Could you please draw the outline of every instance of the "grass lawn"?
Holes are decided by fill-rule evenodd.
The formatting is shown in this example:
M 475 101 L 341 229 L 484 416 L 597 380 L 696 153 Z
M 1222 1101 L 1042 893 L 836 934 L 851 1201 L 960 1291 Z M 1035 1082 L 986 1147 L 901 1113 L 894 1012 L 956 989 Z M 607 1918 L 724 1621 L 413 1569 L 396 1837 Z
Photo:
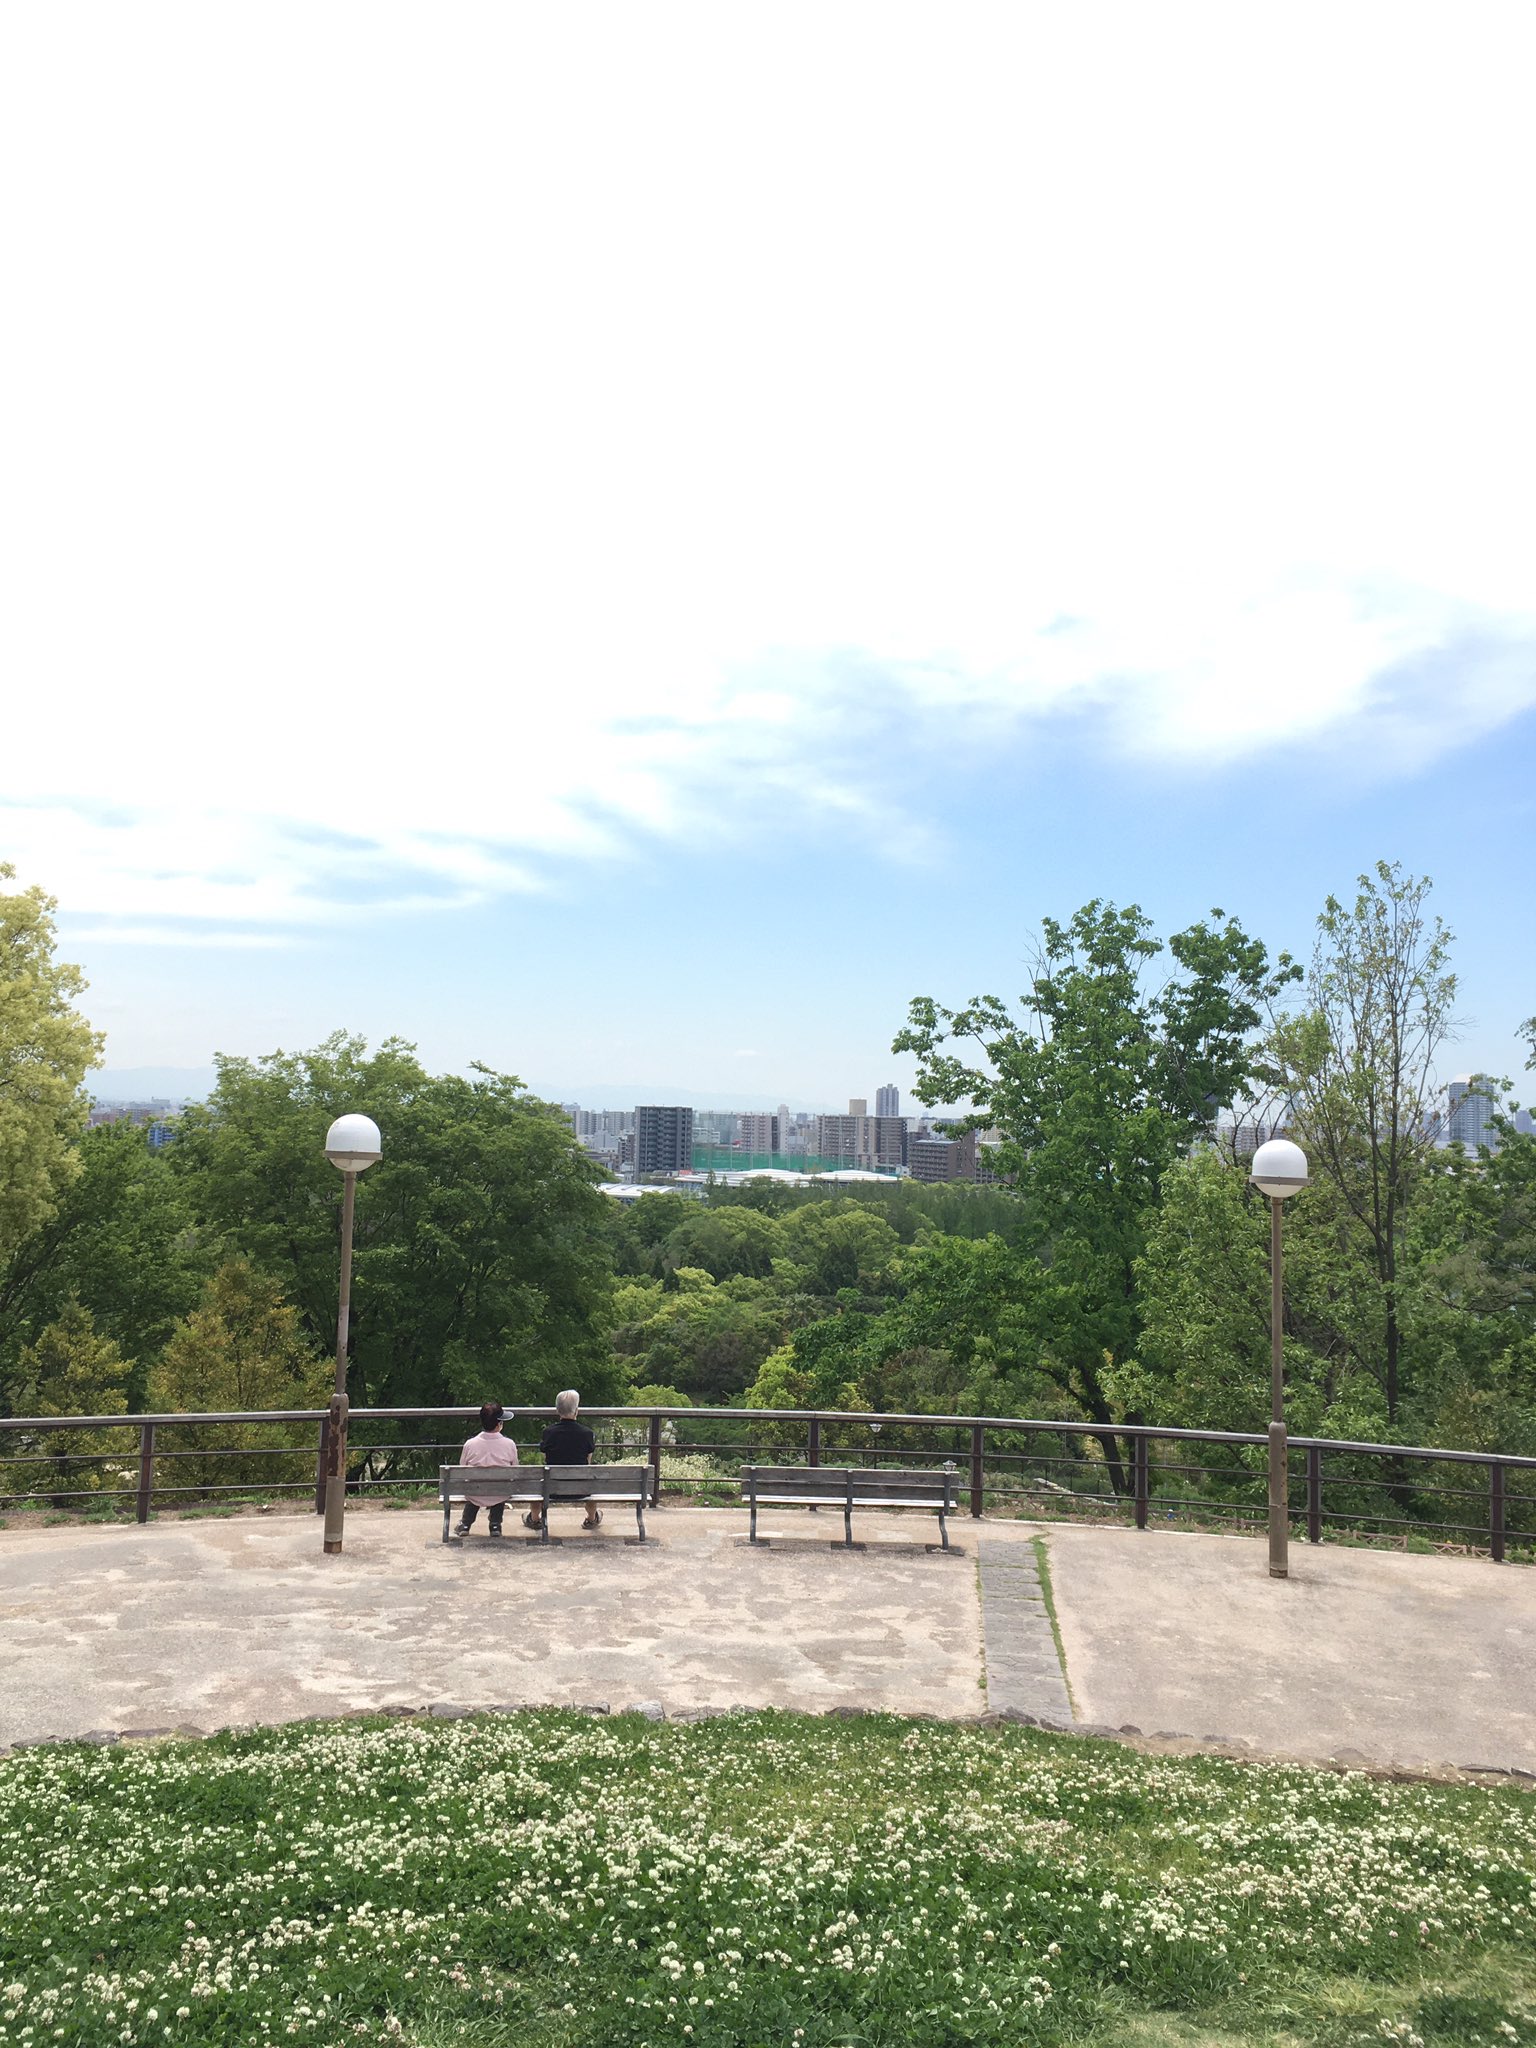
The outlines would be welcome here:
M 1204 1759 L 1150 1759 L 1105 1742 L 878 1717 L 846 1722 L 764 1713 L 680 1725 L 544 1711 L 452 1721 L 354 1721 L 117 1748 L 47 1747 L 0 1761 L 0 2044 L 397 2043 L 525 2048 L 812 2048 L 1082 2042 L 1161 2048 L 1263 2043 L 1536 2043 L 1536 1797 Z

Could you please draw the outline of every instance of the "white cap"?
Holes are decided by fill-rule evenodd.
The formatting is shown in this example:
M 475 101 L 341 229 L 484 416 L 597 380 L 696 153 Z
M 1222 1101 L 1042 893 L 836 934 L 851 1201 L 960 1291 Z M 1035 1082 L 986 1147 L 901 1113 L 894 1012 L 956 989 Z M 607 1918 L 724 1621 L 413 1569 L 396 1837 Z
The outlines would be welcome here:
M 1283 1199 L 1306 1187 L 1309 1178 L 1307 1157 L 1298 1145 L 1284 1138 L 1273 1138 L 1260 1146 L 1253 1157 L 1250 1173 L 1250 1180 L 1266 1194 Z
M 358 1173 L 377 1162 L 382 1156 L 381 1134 L 375 1122 L 363 1114 L 349 1114 L 335 1119 L 327 1133 L 325 1143 L 326 1156 L 342 1173 Z

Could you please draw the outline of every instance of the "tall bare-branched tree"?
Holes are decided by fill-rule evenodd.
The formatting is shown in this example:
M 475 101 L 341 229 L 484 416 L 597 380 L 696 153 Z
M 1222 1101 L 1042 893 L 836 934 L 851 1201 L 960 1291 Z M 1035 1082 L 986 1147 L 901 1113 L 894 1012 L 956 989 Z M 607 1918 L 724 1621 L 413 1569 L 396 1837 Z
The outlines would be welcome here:
M 1456 978 L 1449 965 L 1453 934 L 1427 908 L 1432 883 L 1384 860 L 1359 880 L 1359 892 L 1350 907 L 1330 896 L 1321 915 L 1301 1012 L 1275 1019 L 1258 1070 L 1287 1108 L 1288 1121 L 1310 1155 L 1314 1170 L 1334 1185 L 1368 1245 L 1380 1299 L 1378 1352 L 1367 1363 L 1380 1379 L 1389 1420 L 1396 1422 L 1404 1391 L 1403 1324 L 1400 1288 L 1404 1236 L 1412 1206 L 1425 1178 L 1440 1123 L 1435 1056 L 1455 1031 Z

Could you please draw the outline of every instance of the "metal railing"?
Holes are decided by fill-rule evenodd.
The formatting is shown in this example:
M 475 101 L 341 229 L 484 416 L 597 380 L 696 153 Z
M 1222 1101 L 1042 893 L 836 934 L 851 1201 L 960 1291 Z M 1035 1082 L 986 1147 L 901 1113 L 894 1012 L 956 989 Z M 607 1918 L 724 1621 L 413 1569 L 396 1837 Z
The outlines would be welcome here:
M 654 1472 L 656 1492 L 735 1499 L 735 1467 L 747 1463 L 947 1463 L 964 1472 L 969 1509 L 1131 1523 L 1136 1527 L 1261 1525 L 1266 1514 L 1267 1442 L 1265 1434 L 1033 1419 L 818 1411 L 626 1407 L 583 1410 L 597 1435 L 599 1459 L 643 1455 Z M 322 1510 L 328 1429 L 326 1410 L 0 1419 L 0 1487 L 26 1471 L 24 1491 L 0 1491 L 0 1507 L 131 1506 L 138 1522 L 147 1522 L 153 1506 L 305 1494 Z M 1332 1532 L 1464 1539 L 1503 1561 L 1511 1544 L 1536 1546 L 1536 1457 L 1292 1436 L 1291 1516 L 1314 1544 Z M 435 1489 L 438 1465 L 454 1458 L 476 1408 L 354 1408 L 348 1450 L 348 1494 Z M 531 1453 L 552 1408 L 534 1406 L 509 1417 L 508 1433 Z

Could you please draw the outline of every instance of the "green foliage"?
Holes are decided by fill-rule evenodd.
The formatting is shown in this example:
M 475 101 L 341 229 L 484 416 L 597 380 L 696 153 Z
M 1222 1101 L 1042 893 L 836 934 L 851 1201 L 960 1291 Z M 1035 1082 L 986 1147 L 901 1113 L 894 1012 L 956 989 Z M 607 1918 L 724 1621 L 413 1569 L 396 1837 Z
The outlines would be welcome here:
M 1164 1179 L 1164 1199 L 1138 1267 L 1144 1329 L 1138 1356 L 1106 1374 L 1120 1400 L 1170 1426 L 1245 1431 L 1263 1430 L 1270 1412 L 1270 1346 L 1269 1203 L 1251 1188 L 1245 1168 L 1210 1147 L 1173 1166 Z M 1351 1217 L 1323 1186 L 1287 1206 L 1285 1238 L 1287 1420 L 1297 1433 L 1379 1440 L 1387 1422 L 1379 1385 L 1360 1360 L 1360 1342 L 1368 1327 L 1368 1291 Z
M 198 1221 L 284 1286 L 317 1350 L 330 1348 L 335 1326 L 341 1181 L 322 1154 L 325 1131 L 334 1116 L 353 1109 L 371 1115 L 386 1135 L 383 1161 L 358 1180 L 350 1393 L 355 1404 L 407 1405 L 495 1396 L 513 1404 L 544 1400 L 574 1382 L 594 1405 L 623 1390 L 606 1342 L 610 1289 L 606 1199 L 595 1190 L 593 1167 L 556 1109 L 528 1095 L 516 1078 L 477 1067 L 471 1078 L 429 1075 L 405 1043 L 389 1039 L 371 1055 L 362 1041 L 339 1033 L 309 1054 L 219 1060 L 217 1088 L 207 1104 L 187 1112 L 169 1155 L 185 1179 Z
M 124 1121 L 85 1130 L 77 1146 L 78 1170 L 60 1194 L 53 1214 L 0 1265 L 0 1393 L 14 1379 L 19 1352 L 74 1299 L 88 1308 L 96 1325 L 134 1364 L 128 1382 L 130 1406 L 142 1406 L 147 1364 L 163 1346 L 175 1321 L 194 1307 L 213 1261 L 214 1243 L 195 1230 L 187 1186 L 163 1152 L 149 1147 L 143 1127 Z
M 331 1371 L 302 1330 L 297 1311 L 284 1301 L 278 1285 L 243 1258 L 223 1264 L 211 1278 L 201 1305 L 177 1326 L 148 1379 L 148 1404 L 156 1412 L 231 1412 L 325 1407 L 331 1393 Z M 203 1455 L 179 1457 L 165 1483 L 196 1488 L 301 1484 L 313 1479 L 315 1431 L 313 1424 L 275 1424 L 179 1430 L 174 1449 Z M 219 1455 L 220 1451 L 274 1449 L 301 1446 L 308 1455 L 290 1460 Z
M 785 1314 L 768 1283 L 740 1276 L 719 1284 L 704 1270 L 682 1266 L 669 1273 L 671 1286 L 658 1279 L 622 1283 L 615 1293 L 614 1348 L 626 1371 L 638 1382 L 658 1383 L 678 1389 L 694 1403 L 718 1406 L 741 1394 L 781 1336 Z
M 1306 983 L 1306 1007 L 1298 1014 L 1275 1022 L 1257 1069 L 1286 1106 L 1293 1132 L 1308 1152 L 1314 1174 L 1328 1184 L 1347 1210 L 1375 1278 L 1374 1335 L 1362 1355 L 1381 1386 L 1388 1422 L 1396 1427 L 1405 1400 L 1411 1401 L 1413 1361 L 1404 1354 L 1403 1254 L 1411 1217 L 1434 1158 L 1436 1052 L 1452 1030 L 1456 980 L 1449 967 L 1451 933 L 1426 908 L 1432 883 L 1384 861 L 1359 879 L 1359 893 L 1348 909 L 1331 895 L 1318 919 L 1318 937 Z
M 113 1341 L 97 1332 L 89 1311 L 73 1299 L 21 1354 L 18 1412 L 39 1418 L 119 1415 L 127 1413 L 126 1385 L 130 1369 Z M 42 1464 L 24 1466 L 26 1490 L 59 1498 L 70 1493 L 118 1490 L 124 1481 L 104 1460 L 117 1455 L 126 1461 L 132 1454 L 132 1439 L 123 1431 L 41 1431 L 24 1452 L 8 1445 L 14 1455 L 42 1454 Z
M 1168 1169 L 1242 1093 L 1250 1079 L 1253 1032 L 1293 970 L 1285 958 L 1272 970 L 1264 947 L 1221 911 L 1167 941 L 1176 972 L 1153 983 L 1149 970 L 1164 950 L 1141 911 L 1093 901 L 1063 925 L 1049 918 L 1021 1019 L 991 995 L 951 1012 L 929 998 L 916 999 L 893 1048 L 916 1056 L 920 1100 L 971 1106 L 973 1125 L 997 1127 L 1004 1140 L 1000 1161 L 1023 1200 L 1029 1266 L 1018 1308 L 1030 1317 L 1035 1365 L 1085 1414 L 1103 1424 L 1117 1420 L 1104 1369 L 1135 1354 L 1141 1330 L 1135 1271 Z
M 86 986 L 80 970 L 55 959 L 54 900 L 35 887 L 19 892 L 0 891 L 0 1268 L 55 1211 L 60 1196 L 80 1169 L 75 1144 L 85 1120 L 84 1076 L 99 1058 L 103 1041 L 71 1004 Z M 14 868 L 0 862 L 0 884 L 14 879 Z

